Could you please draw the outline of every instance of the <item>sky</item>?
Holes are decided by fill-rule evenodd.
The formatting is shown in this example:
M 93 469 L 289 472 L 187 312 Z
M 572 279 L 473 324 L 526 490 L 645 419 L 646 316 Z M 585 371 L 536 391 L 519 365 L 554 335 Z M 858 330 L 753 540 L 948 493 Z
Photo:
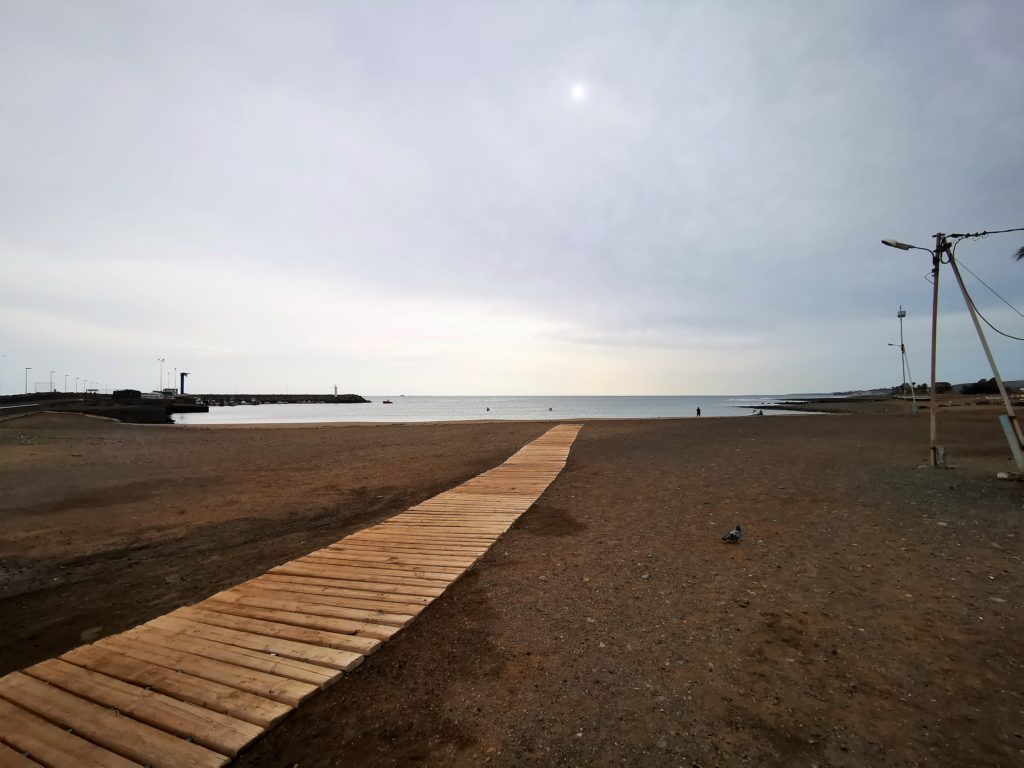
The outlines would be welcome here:
M 155 389 L 184 369 L 192 392 L 350 392 L 365 394 L 716 394 L 826 392 L 894 385 L 901 380 L 897 308 L 907 309 L 904 333 L 913 380 L 928 381 L 931 296 L 929 253 L 884 248 L 882 237 L 933 247 L 933 234 L 1024 227 L 1023 4 L 1016 0 L 832 0 L 621 2 L 258 2 L 0 0 L 0 394 L 50 386 Z M 999 330 L 1024 338 L 1024 265 L 1011 259 L 1024 240 L 1023 232 L 963 241 L 956 256 L 1008 302 L 965 274 L 975 304 Z M 991 375 L 952 272 L 940 274 L 938 379 L 961 383 Z M 1004 378 L 1024 379 L 1024 343 L 988 333 Z

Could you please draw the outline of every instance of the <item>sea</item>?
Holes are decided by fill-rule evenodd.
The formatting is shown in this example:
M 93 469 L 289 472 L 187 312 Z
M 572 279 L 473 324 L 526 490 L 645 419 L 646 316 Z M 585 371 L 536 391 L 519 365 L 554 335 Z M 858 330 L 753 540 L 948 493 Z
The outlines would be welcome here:
M 795 395 L 695 396 L 406 396 L 402 395 L 366 396 L 372 402 L 359 404 L 293 403 L 226 406 L 211 406 L 208 413 L 175 414 L 174 423 L 189 425 L 240 424 L 325 423 L 331 422 L 396 423 L 485 420 L 538 420 L 563 421 L 577 419 L 621 419 L 696 418 L 699 407 L 702 417 L 750 417 L 755 407 L 773 405 L 787 399 L 825 397 L 832 395 L 803 394 Z M 794 411 L 764 410 L 765 416 L 803 413 Z

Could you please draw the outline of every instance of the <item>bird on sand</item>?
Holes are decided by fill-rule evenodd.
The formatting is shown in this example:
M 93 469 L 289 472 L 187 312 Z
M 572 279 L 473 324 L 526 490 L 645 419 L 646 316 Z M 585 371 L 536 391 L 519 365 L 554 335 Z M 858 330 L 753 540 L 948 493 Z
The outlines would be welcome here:
M 741 526 L 738 524 L 732 531 L 722 536 L 722 541 L 728 543 L 737 543 L 742 539 L 742 533 Z

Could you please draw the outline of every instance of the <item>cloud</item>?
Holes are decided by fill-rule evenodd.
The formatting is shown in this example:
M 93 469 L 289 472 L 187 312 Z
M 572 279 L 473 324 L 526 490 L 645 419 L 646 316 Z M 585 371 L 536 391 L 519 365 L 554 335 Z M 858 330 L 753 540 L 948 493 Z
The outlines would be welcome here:
M 247 3 L 148 5 L 126 3 L 4 5 L 0 12 L 0 307 L 22 319 L 0 331 L 0 344 L 13 355 L 100 356 L 148 365 L 155 346 L 218 351 L 227 380 L 231 359 L 253 389 L 279 386 L 274 358 L 310 382 L 335 374 L 321 361 L 329 347 L 373 389 L 398 379 L 409 392 L 517 391 L 730 392 L 746 389 L 846 389 L 890 380 L 884 324 L 900 303 L 928 312 L 927 258 L 884 250 L 878 240 L 892 236 L 926 245 L 934 232 L 1020 225 L 1019 186 L 1024 156 L 1018 137 L 1024 98 L 1014 85 L 1024 60 L 1013 32 L 1024 13 L 1014 5 L 941 2 L 826 4 L 794 1 L 779 3 L 521 3 L 498 7 L 465 3 L 364 5 Z M 1019 271 L 1007 258 L 1024 238 L 965 244 L 964 256 L 1013 303 L 1024 303 Z M 118 345 L 103 346 L 90 330 L 63 347 L 25 327 L 25 311 L 61 324 L 69 318 L 120 333 Z M 568 86 L 579 79 L 590 89 L 584 103 L 571 100 Z M 956 370 L 972 371 L 976 361 L 965 352 L 951 361 Z M 423 363 L 424 349 L 437 350 L 436 367 Z M 955 305 L 944 282 L 942 307 Z

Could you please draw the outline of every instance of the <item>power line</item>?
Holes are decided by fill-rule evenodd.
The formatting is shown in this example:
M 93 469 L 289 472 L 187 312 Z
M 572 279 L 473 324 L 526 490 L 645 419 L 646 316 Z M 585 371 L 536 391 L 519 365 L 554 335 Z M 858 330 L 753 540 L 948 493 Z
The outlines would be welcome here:
M 1006 233 L 1024 231 L 1024 227 L 1020 228 L 998 230 L 984 231 L 972 233 L 955 233 L 947 235 L 946 237 L 962 239 L 966 238 L 977 239 L 983 238 L 989 235 L 994 234 Z
M 1024 341 L 1024 338 L 1015 336 L 1004 332 L 995 327 L 980 311 L 969 292 L 967 291 L 966 286 L 961 283 L 967 300 L 977 314 L 992 330 L 1001 335 L 1008 338 L 1020 341 Z M 960 238 L 952 247 L 947 254 L 951 262 L 955 260 L 955 250 L 961 240 L 972 236 L 968 235 L 963 236 L 959 236 Z M 1024 231 L 1023 227 L 1020 231 Z M 990 288 L 994 293 L 996 292 Z
M 1007 300 L 1003 297 L 975 273 L 961 260 L 957 262 L 970 274 L 1016 313 L 1024 319 L 1024 313 L 1022 313 Z

